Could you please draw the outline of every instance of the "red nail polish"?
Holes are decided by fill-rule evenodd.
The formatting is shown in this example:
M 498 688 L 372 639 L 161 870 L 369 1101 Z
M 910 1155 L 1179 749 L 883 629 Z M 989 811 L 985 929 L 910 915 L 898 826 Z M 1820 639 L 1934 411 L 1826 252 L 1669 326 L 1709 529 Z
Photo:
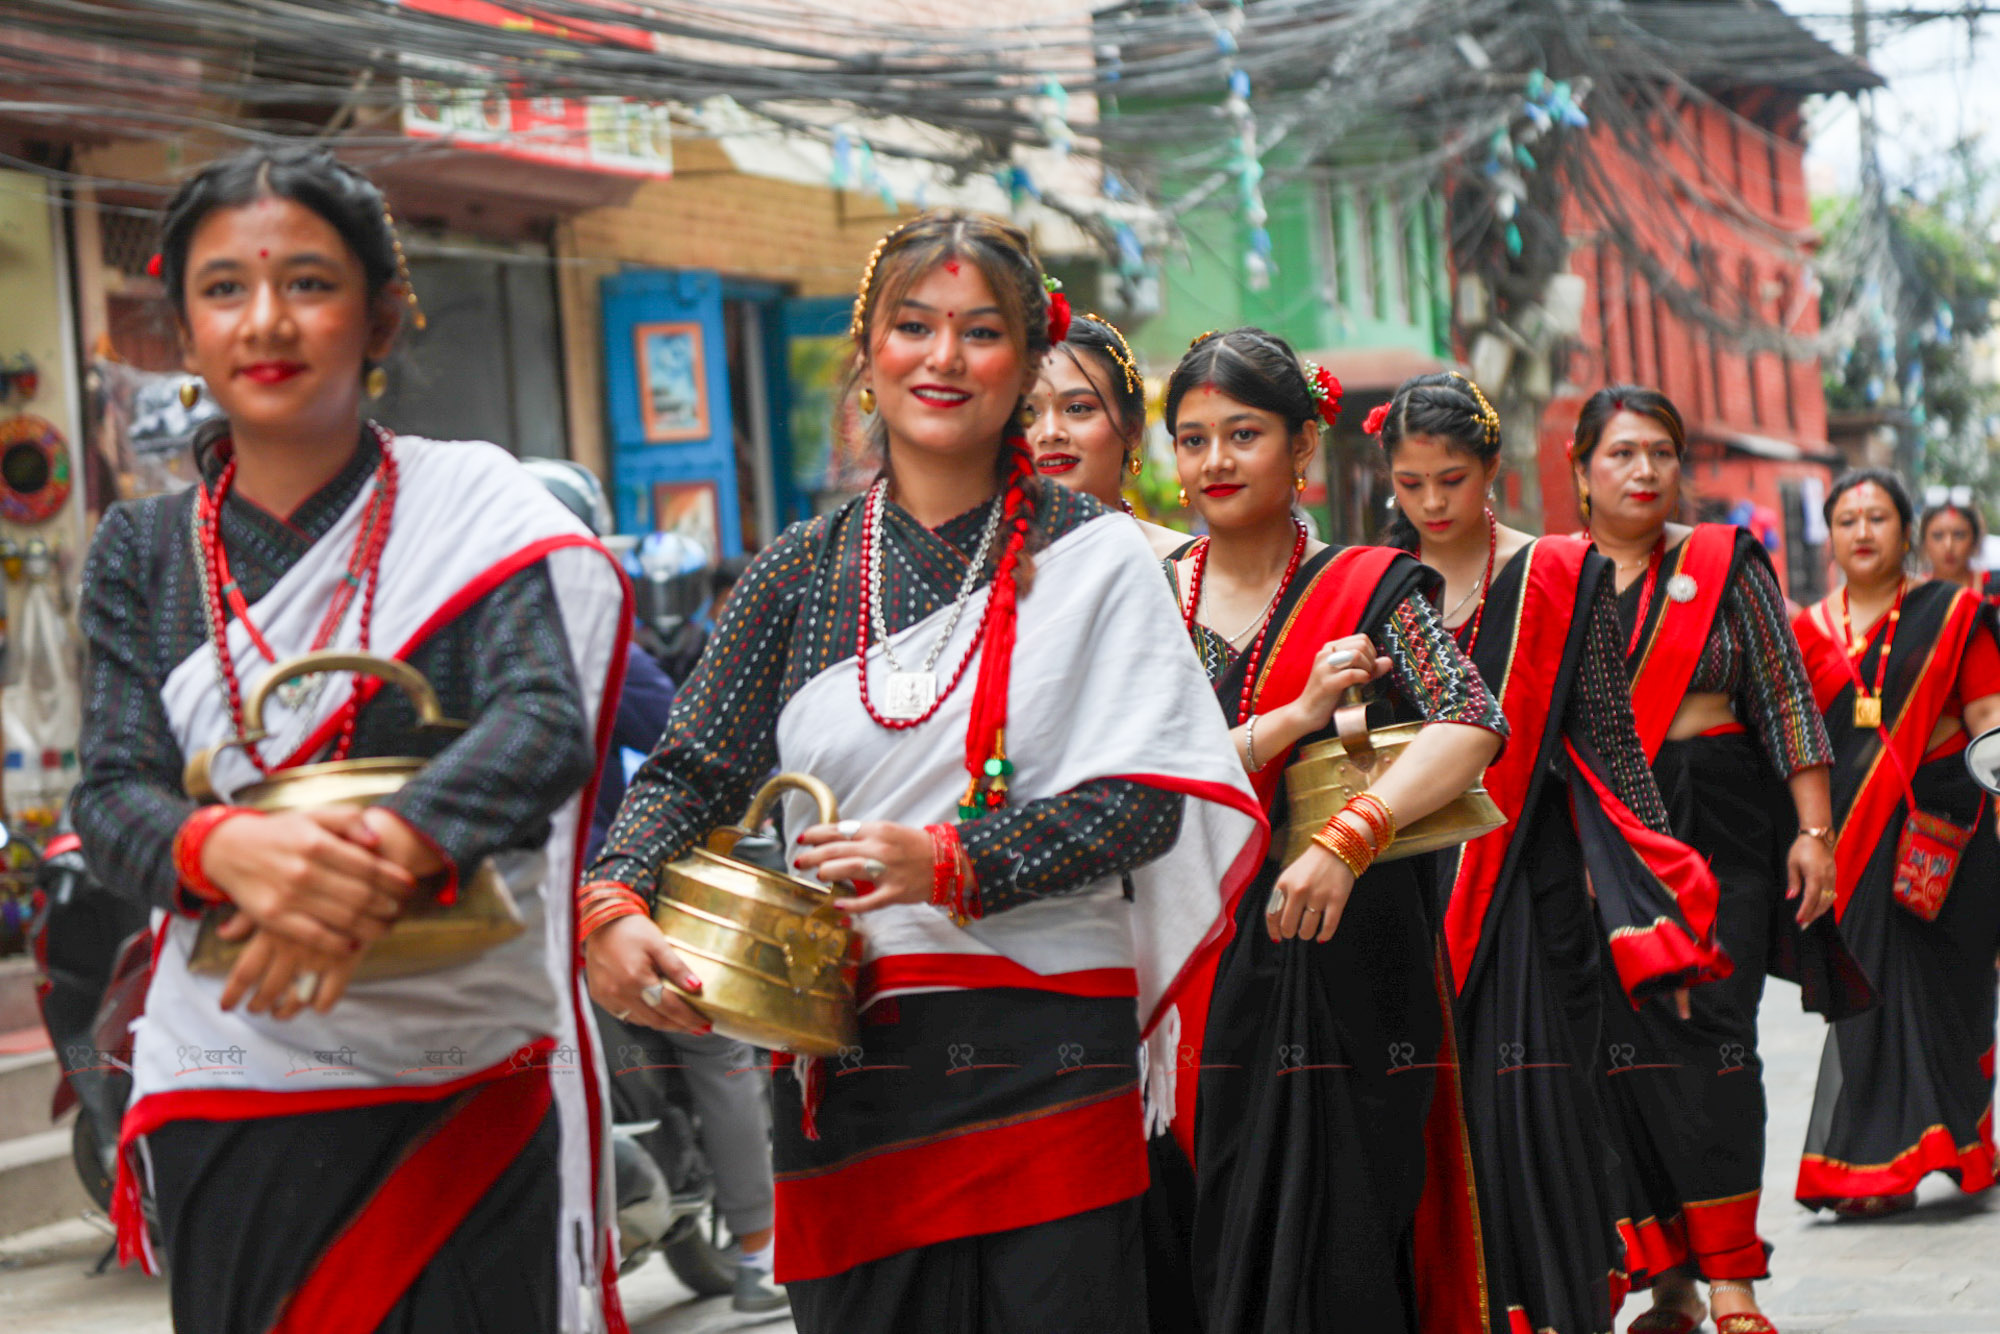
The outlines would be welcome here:
M 688 990 L 697 992 L 701 990 L 702 986 L 701 980 L 697 977 L 691 975 L 683 981 L 683 986 Z

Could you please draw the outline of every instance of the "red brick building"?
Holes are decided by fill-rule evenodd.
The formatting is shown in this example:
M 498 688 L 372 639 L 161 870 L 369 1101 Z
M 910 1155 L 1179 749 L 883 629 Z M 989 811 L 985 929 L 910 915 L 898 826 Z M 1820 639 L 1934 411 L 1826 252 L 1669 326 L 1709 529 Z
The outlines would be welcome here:
M 1811 94 L 1853 93 L 1880 84 L 1874 73 L 1833 52 L 1771 7 L 1772 38 L 1795 45 L 1802 59 L 1776 63 L 1812 73 L 1767 83 L 1711 82 L 1707 99 L 1678 101 L 1649 146 L 1660 162 L 1642 165 L 1602 128 L 1592 129 L 1593 146 L 1642 246 L 1668 281 L 1707 291 L 1706 305 L 1753 330 L 1747 337 L 1682 319 L 1652 292 L 1648 279 L 1571 195 L 1564 224 L 1572 243 L 1570 270 L 1585 280 L 1582 325 L 1561 387 L 1542 413 L 1538 444 L 1540 493 L 1548 532 L 1580 526 L 1567 450 L 1581 402 L 1606 383 L 1630 382 L 1658 387 L 1673 399 L 1689 425 L 1691 494 L 1699 517 L 1746 521 L 1762 535 L 1795 600 L 1818 596 L 1826 574 L 1817 506 L 1842 457 L 1827 443 L 1827 413 L 1818 360 L 1779 351 L 1770 333 L 1807 337 L 1819 330 L 1819 292 L 1806 260 L 1815 245 L 1804 173 L 1804 99 Z M 1676 194 L 1683 188 L 1701 192 L 1702 202 Z

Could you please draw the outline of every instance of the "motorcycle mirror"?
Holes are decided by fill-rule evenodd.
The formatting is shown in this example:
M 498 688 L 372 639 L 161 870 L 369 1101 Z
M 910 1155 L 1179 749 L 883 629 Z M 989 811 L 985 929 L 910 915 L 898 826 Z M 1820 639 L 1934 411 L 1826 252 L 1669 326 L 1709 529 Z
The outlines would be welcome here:
M 1969 743 L 1964 752 L 1964 761 L 1971 778 L 1988 792 L 2000 796 L 2000 728 L 1995 728 L 1981 734 Z

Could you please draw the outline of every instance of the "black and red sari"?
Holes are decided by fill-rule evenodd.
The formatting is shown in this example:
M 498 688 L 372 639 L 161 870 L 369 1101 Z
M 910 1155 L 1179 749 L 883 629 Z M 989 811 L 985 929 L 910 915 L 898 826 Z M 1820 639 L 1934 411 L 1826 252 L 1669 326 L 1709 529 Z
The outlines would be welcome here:
M 1885 998 L 1878 1009 L 1834 1024 L 1827 1039 L 1795 1195 L 1813 1208 L 1908 1196 L 1929 1172 L 1946 1172 L 1969 1194 L 1993 1185 L 1997 1160 L 1992 1121 L 1996 1004 L 1992 961 L 2000 944 L 2000 855 L 1991 803 L 1967 773 L 1961 756 L 1968 737 L 1962 726 L 1933 748 L 1934 733 L 1961 713 L 1965 702 L 2000 692 L 2000 651 L 1992 634 L 1991 611 L 1968 589 L 1935 581 L 1909 589 L 1893 632 L 1883 619 L 1862 633 L 1859 653 L 1843 650 L 1844 635 L 1824 601 L 1793 620 L 1834 747 L 1833 797 L 1837 828 L 1838 916 L 1842 933 Z M 1919 811 L 1974 831 L 1933 921 L 1906 910 L 1893 896 L 1901 835 L 1913 799 Z M 1853 709 L 1857 677 L 1872 689 L 1881 671 L 1884 727 L 1856 728 Z
M 1730 978 L 1691 990 L 1691 1018 L 1682 1021 L 1669 999 L 1656 997 L 1637 1009 L 1609 1004 L 1602 1054 L 1612 1110 L 1619 1121 L 1632 1228 L 1628 1258 L 1635 1286 L 1685 1263 L 1703 1280 L 1753 1280 L 1767 1276 L 1770 1247 L 1756 1232 L 1764 1159 L 1766 1108 L 1757 1042 L 1757 1014 L 1767 973 L 1799 983 L 1806 1007 L 1834 1018 L 1860 1010 L 1874 999 L 1829 917 L 1801 932 L 1788 899 L 1786 860 L 1797 826 L 1787 778 L 1831 757 L 1768 558 L 1751 534 L 1729 525 L 1703 524 L 1620 595 L 1635 721 L 1677 835 L 1708 860 L 1720 886 L 1714 935 L 1735 963 Z M 1738 721 L 1692 739 L 1667 739 L 1683 700 L 1695 693 L 1725 694 Z
M 1673 837 L 1635 732 L 1624 677 L 1610 562 L 1576 539 L 1544 538 L 1526 546 L 1495 576 L 1480 615 L 1461 630 L 1471 657 L 1506 712 L 1512 739 L 1483 782 L 1510 822 L 1443 858 L 1445 948 L 1456 997 L 1456 1068 L 1442 1072 L 1433 1108 L 1432 1168 L 1420 1225 L 1418 1257 L 1426 1329 L 1572 1333 L 1609 1330 L 1627 1278 L 1621 1201 L 1615 1189 L 1613 1143 L 1596 1078 L 1606 968 L 1632 1001 L 1728 975 L 1731 963 L 1712 940 L 1717 885 L 1702 858 Z M 1464 1173 L 1447 1169 L 1448 1155 L 1469 1160 L 1472 1210 L 1461 1207 Z M 1456 1156 L 1450 1138 L 1454 1095 L 1463 1111 L 1463 1150 Z
M 1417 1212 L 1424 1185 L 1426 1117 L 1448 1033 L 1433 911 L 1434 857 L 1379 863 L 1358 881 L 1331 942 L 1271 941 L 1263 919 L 1282 861 L 1274 852 L 1238 902 L 1235 935 L 1204 982 L 1182 993 L 1182 1066 L 1175 1131 L 1195 1167 L 1192 1277 L 1207 1334 L 1333 1329 L 1413 1332 L 1420 1328 L 1414 1255 Z M 1333 639 L 1366 632 L 1395 664 L 1388 681 L 1400 707 L 1412 716 L 1506 730 L 1489 694 L 1436 618 L 1428 593 L 1437 576 L 1397 550 L 1364 547 L 1326 550 L 1305 562 L 1273 611 L 1268 649 L 1256 669 L 1252 709 L 1260 714 L 1298 697 L 1317 654 Z M 1204 628 L 1201 647 L 1228 717 L 1234 723 L 1250 664 Z M 1275 829 L 1285 827 L 1287 754 L 1272 755 L 1252 778 Z

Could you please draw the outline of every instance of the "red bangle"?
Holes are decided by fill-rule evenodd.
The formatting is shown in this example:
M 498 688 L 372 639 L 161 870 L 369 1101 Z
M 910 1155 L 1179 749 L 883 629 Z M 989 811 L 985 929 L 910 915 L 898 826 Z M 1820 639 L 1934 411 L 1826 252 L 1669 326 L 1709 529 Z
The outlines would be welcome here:
M 581 942 L 598 929 L 612 921 L 627 916 L 650 916 L 650 912 L 641 896 L 628 886 L 612 881 L 597 881 L 584 885 L 578 892 L 577 940 Z
M 931 840 L 933 859 L 933 882 L 930 902 L 947 913 L 955 925 L 961 927 L 983 915 L 969 861 L 962 848 L 956 824 L 940 823 L 924 827 Z
M 199 808 L 184 821 L 172 841 L 172 859 L 178 882 L 191 895 L 207 904 L 222 904 L 230 901 L 229 895 L 211 880 L 202 867 L 202 854 L 205 841 L 217 827 L 238 816 L 257 814 L 252 809 L 225 805 L 211 805 Z

